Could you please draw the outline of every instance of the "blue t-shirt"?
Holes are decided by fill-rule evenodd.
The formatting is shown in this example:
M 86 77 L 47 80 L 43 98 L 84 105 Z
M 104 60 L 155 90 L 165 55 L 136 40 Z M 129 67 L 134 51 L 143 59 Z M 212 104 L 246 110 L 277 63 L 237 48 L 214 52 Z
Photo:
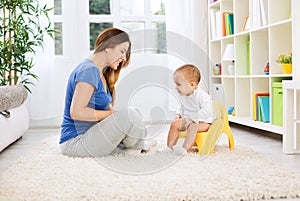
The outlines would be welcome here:
M 107 93 L 104 89 L 103 83 L 102 83 L 99 70 L 91 60 L 85 59 L 74 69 L 69 78 L 66 91 L 65 104 L 64 114 L 63 119 L 61 132 L 60 143 L 62 143 L 81 134 L 83 134 L 91 127 L 98 122 L 97 121 L 93 122 L 89 121 L 80 121 L 71 119 L 70 112 L 70 108 L 75 88 L 77 82 L 83 82 L 88 83 L 94 86 L 95 90 L 92 95 L 88 103 L 88 107 L 98 110 L 107 110 L 109 105 L 112 100 L 112 97 L 108 87 L 107 88 Z

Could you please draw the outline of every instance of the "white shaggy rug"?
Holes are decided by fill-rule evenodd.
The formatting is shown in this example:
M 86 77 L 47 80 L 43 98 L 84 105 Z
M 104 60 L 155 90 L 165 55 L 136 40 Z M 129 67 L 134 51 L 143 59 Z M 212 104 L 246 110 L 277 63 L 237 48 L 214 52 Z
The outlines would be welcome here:
M 95 159 L 91 158 L 71 158 L 60 154 L 56 136 L 52 136 L 5 171 L 0 177 L 0 201 L 7 200 L 11 201 L 18 200 L 64 200 L 68 201 L 85 200 L 165 200 L 201 200 L 205 201 L 214 200 L 220 201 L 231 200 L 256 200 L 278 198 L 295 198 L 300 197 L 300 176 L 244 146 L 236 146 L 235 151 L 230 151 L 224 146 L 217 146 L 214 154 L 204 157 L 197 154 L 189 154 L 183 157 L 179 157 L 171 153 L 164 152 L 158 153 L 153 150 L 145 154 L 117 154 L 112 156 Z

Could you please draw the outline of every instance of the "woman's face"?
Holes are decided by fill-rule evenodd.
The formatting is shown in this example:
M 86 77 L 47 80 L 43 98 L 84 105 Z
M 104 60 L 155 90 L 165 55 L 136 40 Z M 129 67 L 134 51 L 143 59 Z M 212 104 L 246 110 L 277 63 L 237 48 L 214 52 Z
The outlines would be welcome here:
M 176 87 L 176 89 L 180 95 L 185 96 L 191 95 L 193 92 L 193 88 L 190 83 L 186 80 L 182 74 L 178 72 L 176 72 L 173 77 Z
M 109 65 L 112 69 L 116 70 L 121 62 L 125 62 L 126 60 L 126 53 L 129 47 L 129 42 L 125 42 L 120 44 L 112 48 L 107 48 L 108 57 L 107 55 Z

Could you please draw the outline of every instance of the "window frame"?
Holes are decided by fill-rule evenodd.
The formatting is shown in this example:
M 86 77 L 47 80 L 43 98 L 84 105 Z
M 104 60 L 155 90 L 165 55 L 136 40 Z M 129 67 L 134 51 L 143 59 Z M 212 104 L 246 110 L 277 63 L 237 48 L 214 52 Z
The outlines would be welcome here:
M 124 15 L 120 16 L 120 1 L 122 0 L 111 0 L 111 12 L 113 12 L 109 15 L 101 15 L 89 14 L 89 10 L 88 13 L 88 23 L 102 23 L 106 22 L 113 23 L 113 27 L 116 27 L 121 28 L 122 26 L 121 27 L 122 22 L 139 22 L 144 23 L 144 30 L 147 30 L 152 29 L 152 23 L 165 23 L 165 15 L 153 15 L 151 11 L 151 0 L 144 0 L 144 15 Z M 166 54 L 164 53 L 153 53 L 153 51 L 144 51 L 146 55 L 147 54 Z M 144 45 L 147 47 L 148 40 L 144 40 L 146 44 Z
M 53 15 L 53 23 L 62 23 L 62 54 L 56 55 L 54 56 L 64 56 L 69 53 L 65 51 L 67 47 L 70 42 L 64 38 L 65 34 L 72 32 L 79 31 L 83 33 L 76 33 L 80 40 L 78 46 L 80 46 L 81 51 L 79 52 L 84 52 L 87 47 L 90 52 L 90 28 L 89 23 L 112 23 L 114 27 L 122 28 L 121 23 L 124 22 L 143 22 L 145 26 L 143 30 L 152 29 L 152 23 L 166 23 L 165 15 L 153 15 L 151 11 L 151 0 L 144 0 L 144 15 L 140 16 L 141 15 L 120 16 L 120 0 L 111 0 L 111 15 L 97 15 L 89 13 L 89 0 L 82 0 L 78 1 L 68 0 L 61 0 L 61 15 Z M 155 53 L 152 51 L 143 51 L 147 54 L 166 54 L 164 53 Z M 72 2 L 73 6 L 66 6 Z M 146 44 L 150 41 L 145 40 Z M 76 29 L 75 26 L 74 21 L 76 21 Z M 149 45 L 145 44 L 146 47 Z M 68 29 L 72 28 L 72 30 Z M 72 24 L 69 23 L 72 22 Z
M 61 54 L 56 54 L 56 50 L 55 41 L 54 43 L 54 55 L 57 56 L 63 56 L 64 54 L 64 50 L 63 33 L 64 28 L 63 17 L 64 12 L 63 9 L 63 4 L 62 6 L 63 0 L 61 0 L 61 14 L 55 14 L 55 12 L 53 12 L 53 27 L 54 25 L 54 28 L 56 23 L 60 23 L 61 24 L 61 28 L 62 32 L 60 34 L 61 39 L 62 43 L 61 48 Z M 56 32 L 54 35 L 54 40 L 55 40 Z

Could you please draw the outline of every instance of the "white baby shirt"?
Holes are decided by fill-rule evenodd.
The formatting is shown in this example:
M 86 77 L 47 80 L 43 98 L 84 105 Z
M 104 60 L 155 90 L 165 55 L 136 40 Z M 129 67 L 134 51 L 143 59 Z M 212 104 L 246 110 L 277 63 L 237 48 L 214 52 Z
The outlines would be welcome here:
M 180 107 L 177 109 L 176 114 L 180 114 L 182 118 L 187 119 L 192 119 L 195 123 L 202 122 L 212 123 L 215 119 L 215 114 L 213 108 L 211 97 L 203 90 L 198 87 L 198 88 L 194 90 L 193 94 L 189 96 L 179 96 L 180 103 Z

